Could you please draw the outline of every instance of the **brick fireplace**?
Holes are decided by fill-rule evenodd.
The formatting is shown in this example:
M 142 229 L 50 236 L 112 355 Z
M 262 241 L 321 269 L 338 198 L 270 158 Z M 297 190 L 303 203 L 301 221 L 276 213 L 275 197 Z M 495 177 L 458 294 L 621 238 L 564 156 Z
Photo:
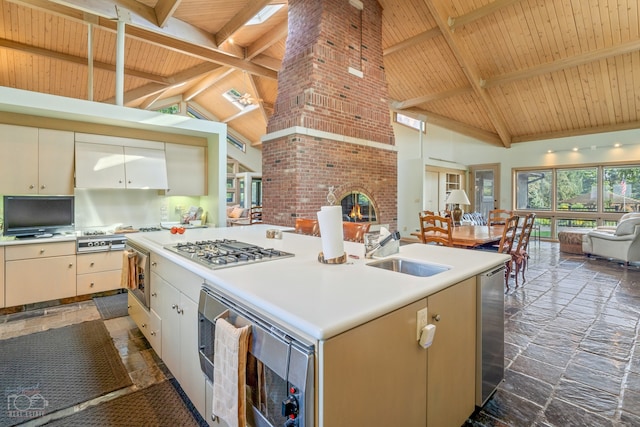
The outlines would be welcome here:
M 342 198 L 354 192 L 365 194 L 376 208 L 377 222 L 387 224 L 395 230 L 397 219 L 397 155 L 388 104 L 388 96 L 382 57 L 381 32 L 381 8 L 376 0 L 289 0 L 289 32 L 282 67 L 279 73 L 278 95 L 273 116 L 269 120 L 267 134 L 263 139 L 263 217 L 265 222 L 281 225 L 294 225 L 296 217 L 314 218 L 320 207 L 327 204 L 327 196 L 331 186 L 339 203 Z

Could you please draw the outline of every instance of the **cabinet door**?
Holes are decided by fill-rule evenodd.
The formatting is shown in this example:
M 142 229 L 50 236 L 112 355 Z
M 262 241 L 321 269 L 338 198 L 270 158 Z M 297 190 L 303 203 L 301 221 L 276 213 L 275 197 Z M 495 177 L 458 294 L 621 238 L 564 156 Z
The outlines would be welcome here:
M 100 292 L 118 289 L 121 287 L 121 277 L 122 275 L 121 270 L 112 270 L 110 271 L 104 271 L 88 274 L 79 274 L 77 277 L 77 289 L 76 291 L 77 295 L 85 295 Z
M 175 377 L 179 381 L 180 371 L 181 333 L 178 310 L 180 303 L 180 292 L 155 273 L 152 272 L 152 288 L 153 292 L 157 293 L 158 305 L 156 312 L 161 320 L 162 324 L 161 338 L 162 358 L 166 365 Z
M 132 147 L 124 147 L 125 161 L 125 165 L 126 187 L 137 189 L 167 189 L 167 176 L 165 154 L 164 150 Z
M 430 323 L 437 325 L 433 343 L 428 350 L 427 426 L 461 426 L 475 409 L 476 302 L 476 285 L 474 277 L 428 297 L 428 310 Z
M 178 380 L 181 386 L 197 409 L 201 414 L 205 414 L 205 377 L 201 370 L 200 366 L 198 350 L 198 304 L 181 293 L 181 300 L 179 308 L 180 326 L 180 334 L 181 368 Z
M 4 259 L 4 247 L 0 247 L 0 308 L 5 307 L 5 285 L 4 264 L 5 266 Z
M 0 124 L 0 194 L 38 194 L 38 129 L 29 127 L 17 126 Z
M 74 174 L 74 132 L 43 129 L 39 129 L 39 140 L 38 163 L 39 174 L 38 181 L 39 186 L 38 190 L 40 194 L 65 195 L 63 194 L 72 195 L 74 184 L 73 180 Z
M 64 256 L 35 259 L 26 259 L 6 262 L 5 268 L 6 306 L 13 306 L 76 296 L 76 274 L 75 255 Z
M 124 155 L 124 151 L 123 146 L 77 142 L 75 144 L 75 157 L 76 187 L 81 188 L 125 188 Z
M 426 426 L 427 409 L 425 403 L 427 399 L 427 351 L 420 347 L 416 338 L 417 312 L 427 306 L 425 299 L 418 301 L 321 343 L 320 356 L 323 367 L 322 388 L 324 407 L 324 425 L 335 427 L 359 425 L 366 426 Z M 474 390 L 474 382 L 468 385 Z
M 168 182 L 167 195 L 172 196 L 201 196 L 206 194 L 205 189 L 206 176 L 205 173 L 205 148 L 203 147 L 174 144 L 167 143 L 165 146 Z

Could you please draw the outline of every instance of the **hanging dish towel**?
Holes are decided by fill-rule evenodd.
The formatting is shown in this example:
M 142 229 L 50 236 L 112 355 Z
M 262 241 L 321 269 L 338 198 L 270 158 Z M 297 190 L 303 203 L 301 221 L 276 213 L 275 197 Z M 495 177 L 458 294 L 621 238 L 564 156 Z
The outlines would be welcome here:
M 127 289 L 136 289 L 137 285 L 136 274 L 137 256 L 135 251 L 129 250 L 124 250 L 123 253 L 122 274 L 121 277 L 121 287 Z
M 247 355 L 251 331 L 249 326 L 237 328 L 229 323 L 223 318 L 218 318 L 215 323 L 214 354 L 213 400 L 212 409 L 213 414 L 227 423 L 229 427 L 246 427 L 246 396 L 245 392 Z

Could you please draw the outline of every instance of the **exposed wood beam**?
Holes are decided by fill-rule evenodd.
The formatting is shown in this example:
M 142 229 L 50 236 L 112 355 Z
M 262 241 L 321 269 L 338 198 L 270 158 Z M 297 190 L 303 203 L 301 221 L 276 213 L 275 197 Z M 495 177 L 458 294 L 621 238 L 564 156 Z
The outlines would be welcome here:
M 160 27 L 164 27 L 172 16 L 177 8 L 180 4 L 182 0 L 159 0 L 154 8 L 154 9 L 158 26 Z
M 435 113 L 417 108 L 412 108 L 410 109 L 401 111 L 403 114 L 409 112 L 419 116 L 425 117 L 426 122 L 448 129 L 449 129 L 496 146 L 503 147 L 503 144 L 500 138 L 497 134 L 483 130 Z
M 532 135 L 528 135 L 514 136 L 512 142 L 517 143 L 551 139 L 561 138 L 594 134 L 599 133 L 612 132 L 628 130 L 640 129 L 640 121 L 633 121 L 635 122 L 630 122 L 593 127 L 561 131 L 543 133 Z
M 189 101 L 195 97 L 203 92 L 211 86 L 217 82 L 221 80 L 236 70 L 229 68 L 222 68 L 222 67 L 218 69 L 209 73 L 205 76 L 192 87 L 183 94 L 184 101 Z
M 213 71 L 220 66 L 216 64 L 204 63 L 178 73 L 168 78 L 171 82 L 172 85 L 183 83 L 209 72 Z M 127 106 L 151 95 L 163 91 L 167 88 L 165 84 L 161 86 L 153 83 L 132 90 L 125 93 L 124 102 Z M 112 103 L 116 100 L 113 97 L 102 102 Z
M 258 107 L 257 105 L 253 104 L 253 108 L 249 107 L 245 108 L 234 115 L 231 116 L 221 120 L 219 120 L 223 123 L 228 123 L 240 117 L 257 109 Z
M 279 41 L 287 37 L 288 31 L 288 23 L 286 20 L 281 23 L 262 36 L 255 42 L 251 45 L 247 47 L 246 54 L 246 59 L 252 59 L 254 58 Z
M 472 86 L 466 86 L 441 92 L 423 96 L 410 99 L 403 101 L 394 101 L 390 104 L 392 108 L 400 110 L 412 107 L 418 105 L 452 97 L 473 92 Z
M 243 70 L 253 74 L 272 79 L 277 79 L 277 72 L 219 51 L 211 35 L 193 26 L 171 17 L 166 27 L 162 29 L 157 27 L 153 11 L 142 4 L 133 1 L 135 7 L 131 11 L 131 23 L 127 27 L 127 36 L 136 38 L 152 44 L 207 61 Z M 109 1 L 88 0 L 88 4 L 78 0 L 70 0 L 63 5 L 44 0 L 7 0 L 15 3 L 37 8 L 47 12 L 84 22 L 85 12 L 100 16 L 97 26 L 116 32 L 116 17 L 115 9 L 116 3 Z M 118 0 L 117 5 L 124 7 L 124 3 L 131 5 L 123 0 Z M 143 16 L 137 12 L 142 11 Z
M 25 53 L 41 56 L 82 65 L 88 67 L 88 59 L 84 57 L 75 56 L 29 45 L 5 39 L 0 39 L 0 48 L 4 48 L 19 51 Z M 125 68 L 125 74 L 132 77 L 135 77 L 162 84 L 167 85 L 171 83 L 167 78 L 149 73 Z M 110 64 L 98 61 L 94 61 L 92 66 L 106 71 L 115 72 L 115 65 Z
M 491 122 L 501 139 L 504 146 L 509 147 L 511 143 L 511 136 L 499 111 L 485 89 L 481 87 L 481 79 L 471 55 L 467 52 L 462 43 L 458 43 L 445 21 L 446 11 L 435 4 L 434 0 L 424 0 L 438 26 L 441 30 L 449 47 L 452 51 L 473 89 L 480 99 L 486 110 L 488 116 Z
M 435 27 L 403 41 L 387 48 L 383 50 L 383 57 L 391 54 L 408 48 L 431 39 L 443 35 L 439 27 Z
M 227 41 L 236 32 L 267 5 L 272 1 L 270 0 L 253 0 L 248 3 L 246 7 L 245 7 L 225 24 L 215 35 L 215 41 L 218 46 Z
M 495 12 L 500 9 L 522 0 L 494 0 L 494 1 L 463 15 L 456 17 L 448 17 L 448 23 L 449 27 L 452 31 L 456 28 L 462 26 Z
M 604 48 L 567 58 L 560 59 L 553 62 L 532 67 L 524 70 L 520 70 L 495 76 L 487 79 L 482 86 L 487 88 L 526 79 L 545 74 L 549 74 L 564 69 L 571 68 L 605 59 L 611 57 L 634 52 L 640 50 L 640 40 L 635 40 L 615 46 Z
M 262 54 L 255 57 L 250 61 L 255 64 L 270 69 L 274 71 L 279 72 L 282 65 L 282 61 L 283 60 Z

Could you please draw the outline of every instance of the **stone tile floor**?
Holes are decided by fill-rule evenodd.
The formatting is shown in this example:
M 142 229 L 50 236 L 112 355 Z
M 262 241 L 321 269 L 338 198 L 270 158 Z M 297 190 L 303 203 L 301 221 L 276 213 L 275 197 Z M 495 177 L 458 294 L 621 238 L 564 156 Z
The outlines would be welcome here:
M 542 242 L 539 247 L 532 241 L 530 266 L 526 274 L 527 282 L 516 289 L 512 278 L 509 291 L 505 295 L 505 378 L 492 398 L 468 420 L 468 426 L 640 426 L 640 346 L 638 342 L 640 330 L 640 269 L 636 266 L 627 267 L 611 261 L 561 253 L 558 244 Z
M 640 345 L 638 341 L 640 330 L 640 270 L 637 266 L 625 267 L 610 261 L 560 253 L 558 243 L 532 242 L 530 263 L 525 284 L 515 289 L 512 279 L 510 289 L 505 295 L 505 378 L 492 398 L 467 421 L 467 426 L 599 426 L 640 426 Z M 171 375 L 128 316 L 105 321 L 136 389 L 166 380 Z M 101 318 L 91 300 L 77 303 L 0 316 L 0 339 L 79 322 Z

